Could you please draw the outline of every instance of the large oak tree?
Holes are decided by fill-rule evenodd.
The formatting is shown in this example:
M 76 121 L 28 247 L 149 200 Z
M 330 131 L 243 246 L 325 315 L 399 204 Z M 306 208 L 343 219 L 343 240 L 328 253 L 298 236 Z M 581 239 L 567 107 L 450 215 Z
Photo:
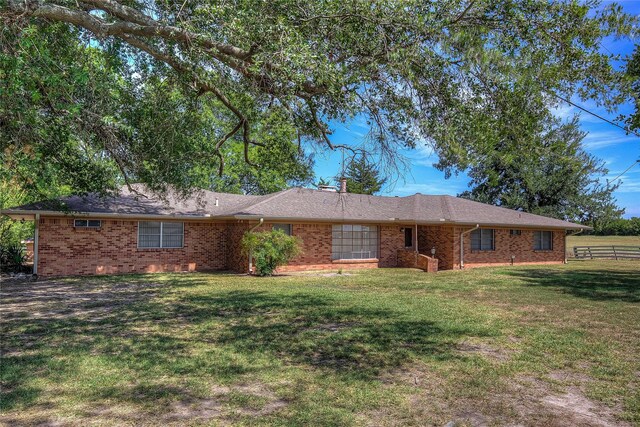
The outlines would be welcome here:
M 168 183 L 186 190 L 202 180 L 200 175 L 224 171 L 224 147 L 231 139 L 242 144 L 244 161 L 254 165 L 251 147 L 265 148 L 265 124 L 278 120 L 296 130 L 294 140 L 331 149 L 341 145 L 332 140 L 330 123 L 364 115 L 371 125 L 366 149 L 393 163 L 399 148 L 431 143 L 441 160 L 438 166 L 448 171 L 465 169 L 502 142 L 505 131 L 533 134 L 537 114 L 562 98 L 577 95 L 613 107 L 626 90 L 623 75 L 612 68 L 610 55 L 599 48 L 603 37 L 628 35 L 635 22 L 616 5 L 601 8 L 598 1 L 577 2 L 442 0 L 429 2 L 421 0 L 226 1 L 6 0 L 2 7 L 2 97 L 0 112 L 3 163 L 17 163 L 16 169 L 26 171 L 35 163 L 78 192 L 113 187 L 122 179 L 136 179 L 158 186 Z

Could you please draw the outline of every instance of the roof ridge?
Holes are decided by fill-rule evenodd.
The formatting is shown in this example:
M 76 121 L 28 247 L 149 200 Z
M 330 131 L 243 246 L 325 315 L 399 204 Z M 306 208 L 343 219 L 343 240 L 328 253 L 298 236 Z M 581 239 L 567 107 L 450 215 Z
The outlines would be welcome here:
M 292 187 L 287 189 L 279 191 L 280 192 L 273 193 L 266 195 L 267 197 L 253 204 L 249 204 L 243 207 L 246 208 L 255 208 L 255 207 L 273 199 L 282 195 L 296 188 L 297 187 Z
M 444 196 L 440 196 L 441 201 L 441 205 L 443 210 L 444 219 L 448 220 L 452 220 L 452 213 L 450 205 L 448 201 L 448 197 L 453 197 L 448 195 L 442 195 Z

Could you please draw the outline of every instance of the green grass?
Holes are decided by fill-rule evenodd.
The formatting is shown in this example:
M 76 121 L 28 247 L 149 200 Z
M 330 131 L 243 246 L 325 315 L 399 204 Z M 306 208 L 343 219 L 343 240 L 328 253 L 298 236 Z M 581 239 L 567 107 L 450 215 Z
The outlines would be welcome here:
M 218 274 L 180 274 L 103 277 L 2 285 L 2 390 L 0 422 L 10 424 L 60 423 L 66 425 L 186 425 L 443 425 L 451 421 L 463 425 L 472 423 L 539 425 L 587 424 L 597 416 L 602 422 L 640 424 L 640 276 L 638 262 L 593 262 L 544 267 L 490 268 L 427 274 L 416 270 L 388 269 L 329 276 L 310 274 L 263 278 Z

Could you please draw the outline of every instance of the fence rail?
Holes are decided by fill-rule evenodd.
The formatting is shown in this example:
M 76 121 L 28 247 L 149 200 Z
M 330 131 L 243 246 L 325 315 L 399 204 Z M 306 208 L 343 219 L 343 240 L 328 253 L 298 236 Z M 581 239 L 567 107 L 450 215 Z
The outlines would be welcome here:
M 573 246 L 573 254 L 576 259 L 623 259 L 636 259 L 640 260 L 640 246 Z

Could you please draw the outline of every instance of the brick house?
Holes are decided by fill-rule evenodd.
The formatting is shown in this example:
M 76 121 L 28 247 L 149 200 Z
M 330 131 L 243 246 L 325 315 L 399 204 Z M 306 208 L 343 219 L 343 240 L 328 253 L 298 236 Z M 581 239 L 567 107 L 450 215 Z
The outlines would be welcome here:
M 80 275 L 146 272 L 227 270 L 247 273 L 251 260 L 241 252 L 241 238 L 246 231 L 279 228 L 302 239 L 303 253 L 280 271 L 390 267 L 415 267 L 430 271 L 493 265 L 559 263 L 565 262 L 565 237 L 568 231 L 589 228 L 576 224 L 449 196 L 417 194 L 405 197 L 370 196 L 334 191 L 293 188 L 265 196 L 240 195 L 202 191 L 187 200 L 168 193 L 162 197 L 146 194 L 142 186 L 121 190 L 118 196 L 109 198 L 75 196 L 17 207 L 1 212 L 15 220 L 35 220 L 34 272 L 42 276 Z

